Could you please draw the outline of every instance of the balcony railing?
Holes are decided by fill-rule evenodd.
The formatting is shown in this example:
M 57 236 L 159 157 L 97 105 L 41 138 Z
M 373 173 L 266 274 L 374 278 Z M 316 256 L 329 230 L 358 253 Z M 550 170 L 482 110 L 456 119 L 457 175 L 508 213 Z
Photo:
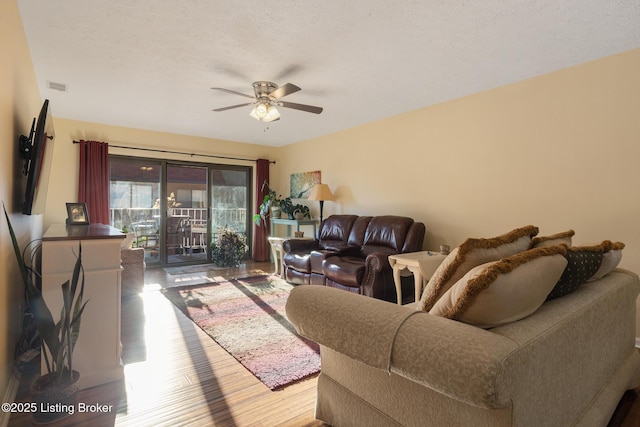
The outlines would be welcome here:
M 147 224 L 151 223 L 155 221 L 159 228 L 160 220 L 160 208 L 110 208 L 110 223 L 113 227 L 121 229 L 125 226 L 131 230 L 132 225 L 143 222 Z M 212 218 L 213 233 L 217 233 L 217 228 L 226 226 L 232 228 L 241 233 L 246 233 L 246 209 L 240 208 L 215 208 L 211 210 Z M 191 227 L 206 228 L 207 222 L 207 208 L 170 208 L 170 216 L 186 216 L 190 218 Z

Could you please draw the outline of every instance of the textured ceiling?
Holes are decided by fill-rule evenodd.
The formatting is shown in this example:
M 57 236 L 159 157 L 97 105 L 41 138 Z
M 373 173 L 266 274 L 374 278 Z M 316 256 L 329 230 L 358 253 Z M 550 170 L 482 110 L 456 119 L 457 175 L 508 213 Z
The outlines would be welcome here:
M 314 1 L 239 1 L 201 0 L 173 1 L 129 0 L 17 0 L 42 97 L 50 99 L 52 112 L 56 117 L 211 138 L 279 146 L 301 141 L 635 48 L 640 47 L 640 0 L 568 0 L 404 1 L 336 0 Z M 320 115 L 283 108 L 281 120 L 266 125 L 249 117 L 250 106 L 218 113 L 211 109 L 251 101 L 236 95 L 213 91 L 210 87 L 222 87 L 252 95 L 252 81 L 269 80 L 281 85 L 290 81 L 303 89 L 284 100 L 325 107 Z M 47 88 L 47 82 L 67 84 L 67 93 Z

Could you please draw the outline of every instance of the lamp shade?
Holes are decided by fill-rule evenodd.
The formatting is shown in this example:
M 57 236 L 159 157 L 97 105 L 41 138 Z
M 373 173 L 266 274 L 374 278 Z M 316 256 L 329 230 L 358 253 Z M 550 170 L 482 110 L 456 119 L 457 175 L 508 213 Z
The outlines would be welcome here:
M 308 197 L 308 200 L 323 201 L 327 200 L 331 201 L 336 199 L 335 198 L 327 184 L 317 183 L 311 190 Z

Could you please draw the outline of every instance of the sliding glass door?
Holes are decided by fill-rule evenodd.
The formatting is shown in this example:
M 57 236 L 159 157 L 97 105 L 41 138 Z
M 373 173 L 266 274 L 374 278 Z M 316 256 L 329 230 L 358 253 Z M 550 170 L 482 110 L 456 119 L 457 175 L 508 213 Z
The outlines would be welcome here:
M 124 229 L 134 235 L 133 247 L 145 248 L 145 261 L 150 265 L 172 266 L 211 262 L 211 242 L 217 238 L 219 230 L 226 228 L 231 229 L 245 237 L 247 244 L 251 246 L 251 217 L 250 213 L 252 196 L 251 187 L 251 167 L 178 162 L 115 156 L 110 156 L 111 180 L 111 225 L 117 228 Z
M 207 212 L 208 202 L 208 167 L 188 164 L 166 164 L 166 198 L 167 202 L 166 219 L 166 234 L 165 243 L 167 264 L 202 262 L 207 262 L 209 252 L 209 243 L 207 230 L 208 218 Z
M 250 210 L 250 184 L 251 180 L 250 169 L 238 167 L 216 165 L 211 168 L 211 220 L 212 241 L 216 241 L 221 230 L 227 229 L 237 233 L 244 238 L 249 246 L 251 241 L 250 215 L 246 215 Z
M 110 225 L 133 235 L 133 246 L 145 248 L 145 262 L 150 265 L 160 264 L 160 231 L 161 221 L 160 208 L 162 163 L 157 160 L 126 158 L 110 156 Z

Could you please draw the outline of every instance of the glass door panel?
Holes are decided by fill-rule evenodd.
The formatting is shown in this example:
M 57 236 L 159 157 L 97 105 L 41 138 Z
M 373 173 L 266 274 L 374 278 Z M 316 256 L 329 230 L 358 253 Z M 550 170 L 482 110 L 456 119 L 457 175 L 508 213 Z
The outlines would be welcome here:
M 251 235 L 250 218 L 246 215 L 250 210 L 250 202 L 251 198 L 250 189 L 251 175 L 250 168 L 214 165 L 211 170 L 211 232 L 212 240 L 216 240 L 220 230 L 225 228 L 233 230 L 246 239 L 246 244 L 251 247 Z M 247 251 L 245 258 L 251 252 Z
M 209 250 L 207 231 L 208 218 L 207 213 L 208 198 L 207 193 L 208 182 L 207 177 L 208 168 L 204 166 L 199 166 L 179 164 L 167 164 L 166 171 L 166 185 L 165 198 L 166 202 L 165 241 L 166 265 L 182 263 L 200 263 L 207 262 Z
M 145 263 L 150 264 L 158 264 L 160 260 L 159 254 L 160 244 L 159 240 L 160 214 L 161 162 L 147 159 L 138 159 L 110 156 L 110 225 L 114 227 L 133 234 L 133 247 L 141 247 L 145 249 Z

